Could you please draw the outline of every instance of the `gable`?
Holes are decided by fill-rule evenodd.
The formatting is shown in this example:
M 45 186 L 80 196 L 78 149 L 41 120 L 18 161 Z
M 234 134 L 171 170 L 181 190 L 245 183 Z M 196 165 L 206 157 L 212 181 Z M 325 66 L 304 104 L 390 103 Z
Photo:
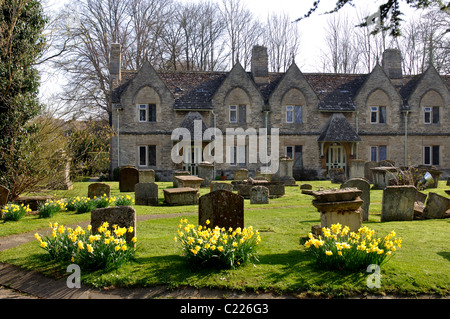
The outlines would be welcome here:
M 366 78 L 354 98 L 354 103 L 357 108 L 365 108 L 368 106 L 369 98 L 376 98 L 376 95 L 382 96 L 381 92 L 384 92 L 385 96 L 384 99 L 388 98 L 390 103 L 388 104 L 392 107 L 398 107 L 401 111 L 403 108 L 402 98 L 397 90 L 385 73 L 381 66 L 377 64 L 372 71 Z M 375 96 L 371 95 L 375 92 Z
M 279 81 L 269 97 L 268 101 L 270 106 L 279 106 L 283 104 L 297 104 L 317 106 L 318 98 L 313 88 L 294 62 Z

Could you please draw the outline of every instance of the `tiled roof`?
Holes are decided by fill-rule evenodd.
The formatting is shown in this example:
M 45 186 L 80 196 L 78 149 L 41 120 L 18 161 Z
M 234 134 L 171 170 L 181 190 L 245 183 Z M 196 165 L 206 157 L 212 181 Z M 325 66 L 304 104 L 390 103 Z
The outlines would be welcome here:
M 323 142 L 337 142 L 335 141 L 344 142 L 351 142 L 360 141 L 361 139 L 342 113 L 333 113 L 327 123 L 322 130 L 320 136 L 318 137 L 318 141 Z
M 199 110 L 203 109 L 207 110 L 212 108 L 212 97 L 228 75 L 228 72 L 184 72 L 159 72 L 158 74 L 167 87 L 175 98 L 174 109 L 183 110 Z M 317 95 L 319 99 L 318 109 L 321 111 L 344 112 L 356 110 L 353 100 L 358 91 L 363 84 L 368 75 L 366 74 L 340 74 L 318 73 L 303 73 L 306 79 Z M 269 73 L 269 80 L 267 84 L 260 84 L 256 86 L 266 101 L 269 98 L 271 93 L 275 90 L 278 84 L 283 77 L 285 73 Z M 403 97 L 405 108 L 407 99 L 417 84 L 420 75 L 414 76 L 404 76 L 403 86 L 397 87 L 398 92 Z M 112 102 L 117 104 L 120 100 L 120 96 L 137 73 L 136 71 L 126 71 L 122 73 L 122 84 L 112 93 Z M 450 87 L 450 76 L 442 76 L 443 81 Z

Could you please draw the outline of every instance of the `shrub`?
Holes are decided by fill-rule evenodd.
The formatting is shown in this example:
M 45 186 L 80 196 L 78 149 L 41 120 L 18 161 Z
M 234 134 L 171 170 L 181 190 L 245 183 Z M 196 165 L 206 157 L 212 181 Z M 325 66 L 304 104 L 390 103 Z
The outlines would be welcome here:
M 19 204 L 8 204 L 7 206 L 6 204 L 2 210 L 2 213 L 4 221 L 17 221 L 21 219 L 26 213 L 31 212 L 31 210 L 28 205 L 26 207 L 22 204 L 18 205 Z
M 350 270 L 365 269 L 368 265 L 373 264 L 381 265 L 387 261 L 397 249 L 401 247 L 402 240 L 395 238 L 396 234 L 394 230 L 382 239 L 374 236 L 375 232 L 365 226 L 361 228 L 356 232 L 350 232 L 347 226 L 343 227 L 338 223 L 328 228 L 322 228 L 323 237 L 319 235 L 316 239 L 311 232 L 308 234 L 309 240 L 305 242 L 304 247 L 311 253 L 319 267 L 327 269 L 346 269 Z
M 39 218 L 46 218 L 54 216 L 54 215 L 60 211 L 64 210 L 66 208 L 66 204 L 64 201 L 60 200 L 55 201 L 51 200 L 47 200 L 45 203 L 41 203 L 38 208 L 38 212 Z
M 126 242 L 125 238 L 126 232 L 133 232 L 132 227 L 128 228 L 123 228 L 113 225 L 110 231 L 109 226 L 105 221 L 98 229 L 96 233 L 91 232 L 92 229 L 90 225 L 85 230 L 79 226 L 74 230 L 57 224 L 48 224 L 52 231 L 52 235 L 43 239 L 37 232 L 34 237 L 40 242 L 40 246 L 54 259 L 63 263 L 76 263 L 82 268 L 87 270 L 110 269 L 118 267 L 124 263 L 134 258 L 135 254 L 134 244 L 138 241 L 134 236 L 131 242 Z
M 90 212 L 96 208 L 96 202 L 87 197 L 79 197 L 77 196 L 74 200 L 74 204 L 73 202 L 75 212 L 79 214 L 84 213 Z
M 227 230 L 217 227 L 213 229 L 200 226 L 196 227 L 192 224 L 188 224 L 187 219 L 181 220 L 178 226 L 177 235 L 174 240 L 179 242 L 184 253 L 188 260 L 199 264 L 231 268 L 235 268 L 247 262 L 258 261 L 256 250 L 256 246 L 260 243 L 261 239 L 258 231 L 255 232 L 251 226 L 243 229 L 239 228 L 234 229 L 230 228 Z
M 114 201 L 114 205 L 117 206 L 131 206 L 134 202 L 134 200 L 128 195 L 124 195 L 126 196 L 121 196 L 113 199 Z

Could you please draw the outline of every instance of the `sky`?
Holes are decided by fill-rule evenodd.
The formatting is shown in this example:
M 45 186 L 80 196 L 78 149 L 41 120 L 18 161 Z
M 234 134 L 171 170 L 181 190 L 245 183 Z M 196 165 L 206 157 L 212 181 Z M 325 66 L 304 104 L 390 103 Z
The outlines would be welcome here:
M 300 50 L 295 60 L 302 72 L 319 72 L 317 58 L 322 54 L 321 52 L 324 48 L 325 28 L 327 20 L 331 15 L 321 14 L 334 8 L 336 0 L 321 0 L 319 8 L 308 18 L 297 22 L 300 33 Z M 257 17 L 262 21 L 266 20 L 268 15 L 274 13 L 288 13 L 292 21 L 303 16 L 313 5 L 314 0 L 241 0 L 248 9 Z M 385 0 L 355 0 L 356 8 L 347 5 L 338 12 L 345 14 L 350 18 L 356 18 L 357 11 L 375 13 L 381 3 L 385 2 Z M 48 74 L 43 76 L 44 81 L 41 90 L 40 96 L 43 100 L 54 91 L 62 80 L 53 74 Z M 67 0 L 45 0 L 46 6 L 51 9 L 55 9 L 69 1 Z M 403 3 L 401 10 L 406 13 L 405 19 L 414 14 L 414 15 L 419 13 Z M 198 2 L 203 0 L 180 0 L 183 2 Z

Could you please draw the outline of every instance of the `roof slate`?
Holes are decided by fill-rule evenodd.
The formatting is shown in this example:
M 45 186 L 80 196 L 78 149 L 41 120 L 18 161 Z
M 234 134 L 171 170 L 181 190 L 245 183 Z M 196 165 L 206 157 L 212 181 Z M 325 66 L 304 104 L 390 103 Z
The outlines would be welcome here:
M 207 110 L 212 109 L 212 98 L 227 76 L 230 72 L 159 72 L 158 74 L 167 87 L 171 92 L 175 99 L 173 108 L 177 110 L 199 110 L 203 109 Z M 359 90 L 368 76 L 368 74 L 341 74 L 319 73 L 304 73 L 305 77 L 319 98 L 318 111 L 343 112 L 351 112 L 356 110 L 353 100 Z M 267 84 L 260 84 L 256 86 L 266 101 L 267 101 L 283 77 L 285 73 L 269 73 L 269 80 Z M 407 99 L 417 85 L 420 75 L 404 76 L 403 86 L 397 87 L 398 92 L 402 96 L 404 103 L 404 108 L 407 108 Z M 112 94 L 112 103 L 119 103 L 121 95 L 137 73 L 136 71 L 123 71 L 122 76 L 122 83 Z M 450 87 L 450 76 L 442 76 L 443 81 Z
M 321 132 L 318 138 L 318 142 L 350 142 L 361 141 L 361 139 L 342 113 L 333 113 Z

